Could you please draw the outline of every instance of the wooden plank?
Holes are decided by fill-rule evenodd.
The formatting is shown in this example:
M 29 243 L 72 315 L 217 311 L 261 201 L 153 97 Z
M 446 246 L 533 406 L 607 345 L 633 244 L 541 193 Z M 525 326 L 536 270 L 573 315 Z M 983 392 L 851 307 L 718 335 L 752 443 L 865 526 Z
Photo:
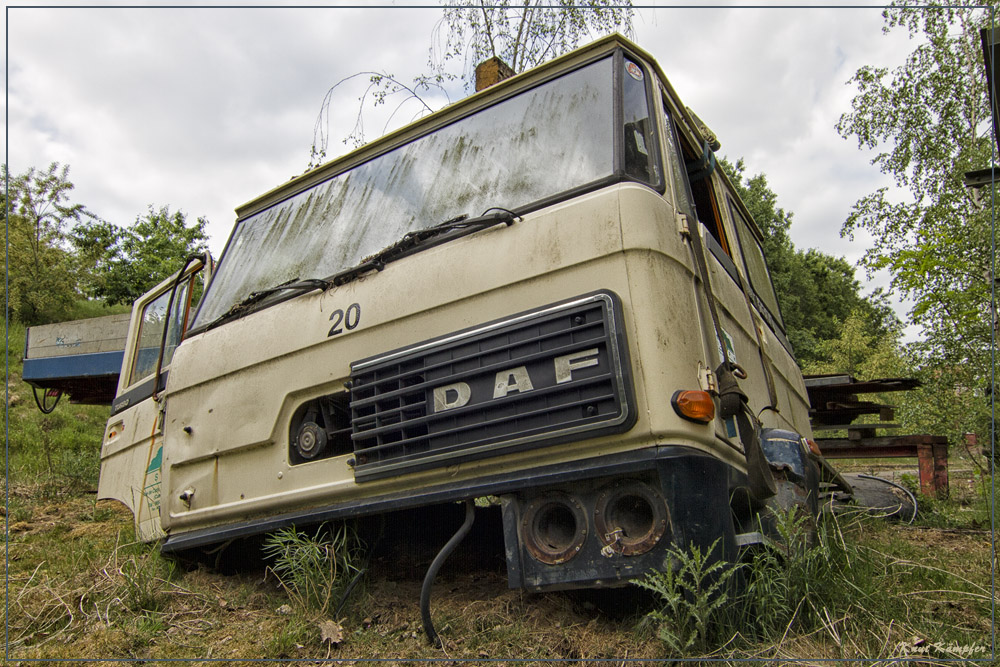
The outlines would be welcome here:
M 878 423 L 861 423 L 839 424 L 813 424 L 813 431 L 841 430 L 858 431 L 880 429 L 892 429 L 901 428 L 900 424 L 888 423 Z
M 824 458 L 831 459 L 856 458 L 904 458 L 917 457 L 920 445 L 912 444 L 905 444 L 901 445 L 879 446 L 854 446 L 839 448 L 820 448 Z
M 880 436 L 872 438 L 867 438 L 862 442 L 863 446 L 884 446 L 916 444 L 947 444 L 947 438 L 943 436 L 938 436 L 921 434 L 919 435 L 889 436 Z M 816 438 L 815 441 L 821 450 L 828 448 L 846 447 L 857 448 L 859 445 L 844 438 Z
M 810 399 L 821 399 L 816 402 L 821 402 L 823 397 L 849 396 L 858 394 L 879 393 L 885 393 L 910 390 L 923 385 L 917 378 L 887 378 L 862 381 L 843 382 L 839 383 L 831 382 L 826 378 L 812 379 L 806 378 L 805 383 Z
M 840 374 L 836 375 L 808 375 L 804 376 L 804 383 L 808 390 L 815 387 L 823 387 L 833 385 L 841 386 L 842 385 L 848 385 L 857 381 L 852 376 L 845 374 Z

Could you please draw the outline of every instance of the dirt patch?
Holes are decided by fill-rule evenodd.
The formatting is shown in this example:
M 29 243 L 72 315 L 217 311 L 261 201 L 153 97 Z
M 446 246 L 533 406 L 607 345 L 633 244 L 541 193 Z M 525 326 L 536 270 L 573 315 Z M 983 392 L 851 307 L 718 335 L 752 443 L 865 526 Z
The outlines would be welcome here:
M 991 540 L 989 531 L 954 529 L 944 529 L 916 526 L 891 526 L 890 531 L 894 535 L 893 539 L 904 540 L 932 553 L 938 551 L 966 556 L 972 561 L 981 560 L 988 563 Z

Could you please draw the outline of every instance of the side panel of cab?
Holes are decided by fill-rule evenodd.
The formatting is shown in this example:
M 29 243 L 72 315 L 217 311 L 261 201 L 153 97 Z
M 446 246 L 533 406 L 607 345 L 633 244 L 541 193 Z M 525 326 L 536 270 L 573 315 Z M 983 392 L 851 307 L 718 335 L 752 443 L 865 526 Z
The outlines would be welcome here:
M 187 325 L 196 276 L 206 264 L 198 259 L 185 269 L 182 281 L 175 274 L 138 299 L 133 306 L 118 388 L 102 443 L 98 499 L 115 499 L 126 505 L 135 517 L 136 537 L 143 541 L 151 541 L 164 536 L 160 518 L 163 406 L 162 393 L 174 351 L 180 343 Z

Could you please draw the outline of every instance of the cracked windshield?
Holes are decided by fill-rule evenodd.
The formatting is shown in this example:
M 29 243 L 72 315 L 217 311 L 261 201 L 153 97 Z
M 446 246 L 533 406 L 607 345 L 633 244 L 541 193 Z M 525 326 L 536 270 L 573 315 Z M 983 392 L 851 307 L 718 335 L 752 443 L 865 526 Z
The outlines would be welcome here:
M 353 266 L 402 237 L 406 232 L 429 227 L 465 213 L 475 217 L 491 207 L 517 208 L 613 174 L 613 121 L 612 60 L 607 57 L 447 126 L 338 175 L 242 221 L 235 230 L 197 316 L 195 326 L 208 324 L 251 293 L 296 278 L 326 278 Z

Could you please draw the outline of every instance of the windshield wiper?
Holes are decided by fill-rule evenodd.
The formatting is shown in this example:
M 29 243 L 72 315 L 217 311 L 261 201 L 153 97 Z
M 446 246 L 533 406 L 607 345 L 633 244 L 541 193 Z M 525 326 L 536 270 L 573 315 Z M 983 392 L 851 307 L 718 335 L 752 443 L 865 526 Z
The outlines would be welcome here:
M 206 325 L 204 329 L 209 329 L 229 320 L 241 317 L 254 310 L 254 306 L 264 300 L 267 296 L 281 292 L 294 291 L 303 294 L 318 289 L 326 290 L 335 284 L 330 281 L 319 279 L 305 279 L 293 278 L 293 279 L 265 289 L 252 292 L 246 297 L 214 320 Z
M 365 259 L 361 263 L 334 276 L 328 280 L 295 278 L 269 288 L 253 292 L 204 327 L 206 330 L 253 312 L 266 297 L 279 292 L 294 291 L 303 294 L 316 289 L 325 289 L 345 284 L 370 271 L 380 271 L 389 263 L 419 250 L 452 240 L 500 224 L 511 225 L 522 217 L 512 211 L 498 207 L 488 209 L 480 216 L 473 218 L 463 215 L 428 228 L 409 232 L 393 244 Z
M 364 273 L 383 270 L 386 264 L 413 253 L 418 250 L 430 247 L 500 224 L 510 225 L 523 218 L 512 211 L 498 207 L 492 207 L 476 218 L 470 218 L 465 214 L 428 228 L 408 232 L 396 242 L 371 256 L 364 259 L 359 264 L 332 277 L 332 283 L 339 286 L 352 281 Z

